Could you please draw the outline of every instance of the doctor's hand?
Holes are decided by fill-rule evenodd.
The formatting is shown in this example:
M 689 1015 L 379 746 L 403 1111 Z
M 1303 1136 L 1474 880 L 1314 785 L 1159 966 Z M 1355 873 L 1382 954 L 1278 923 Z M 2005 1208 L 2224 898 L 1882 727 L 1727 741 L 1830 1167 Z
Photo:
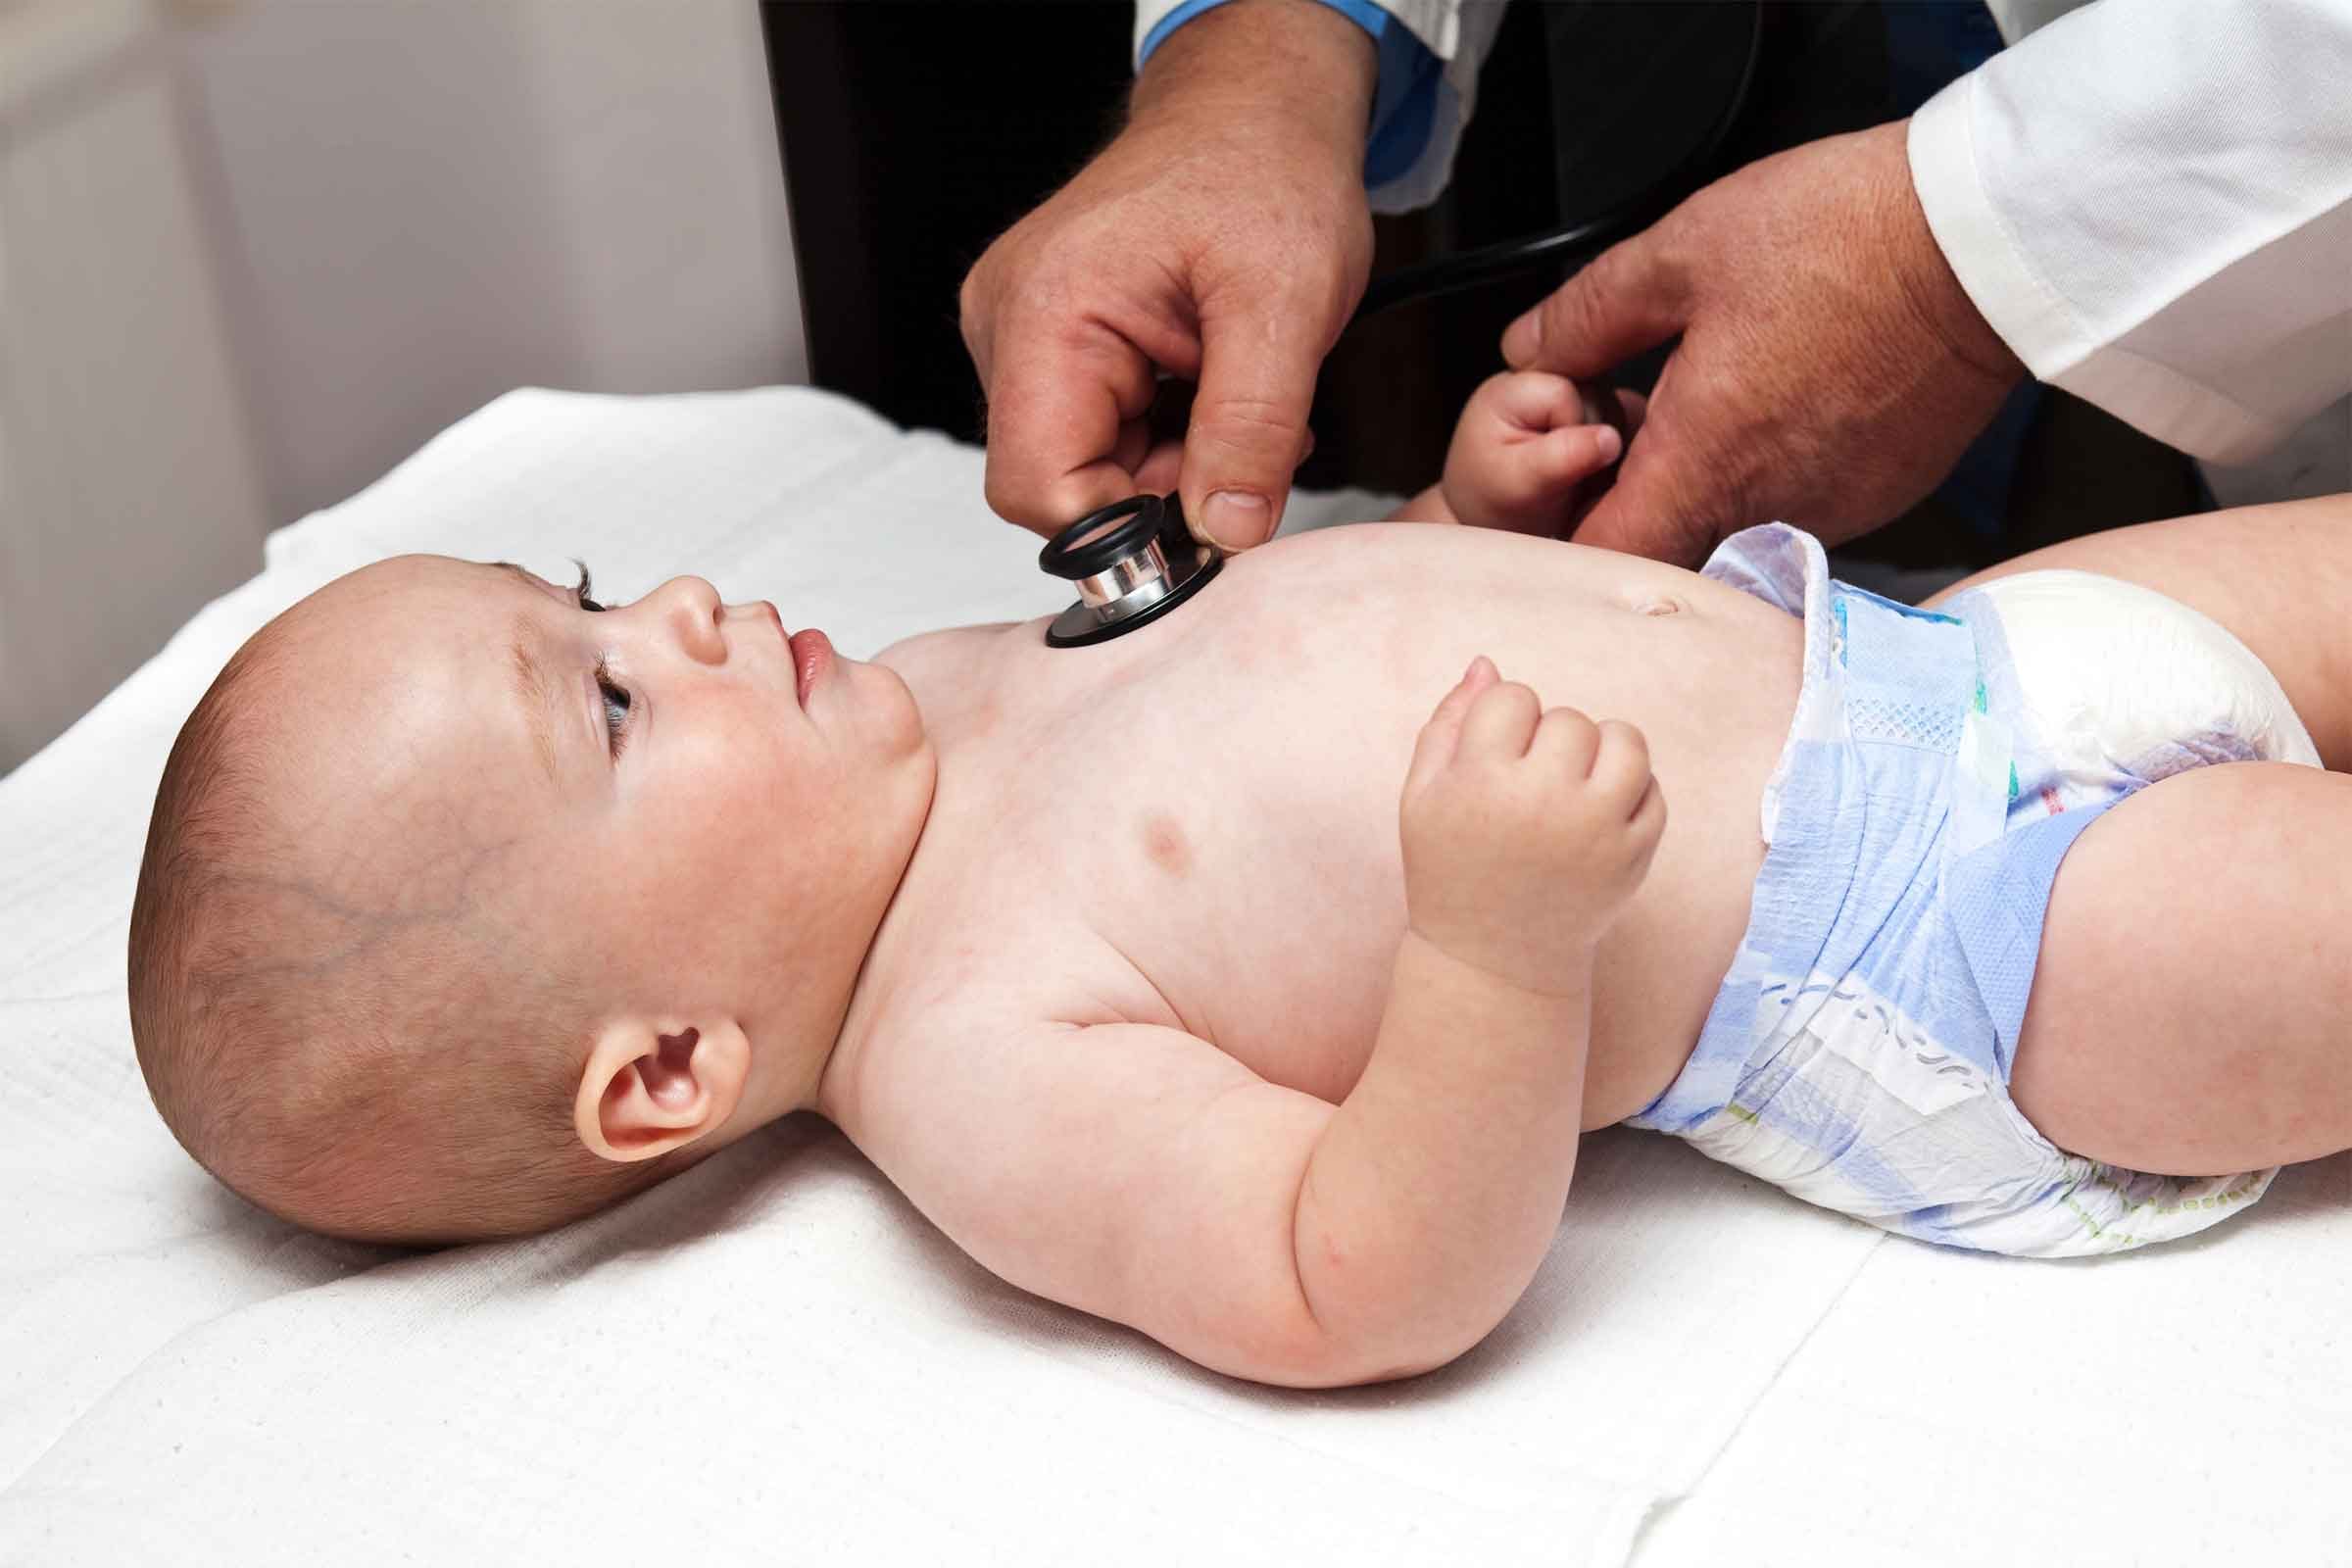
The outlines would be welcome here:
M 1138 492 L 1180 489 L 1192 531 L 1231 550 L 1263 542 L 1280 519 L 1294 471 L 1310 446 L 1307 417 L 1318 369 L 1364 288 L 1373 243 L 1362 180 L 1363 141 L 1376 65 L 1371 40 L 1353 22 L 1314 0 L 1253 0 L 1215 9 L 1182 26 L 1152 55 L 1135 88 L 1127 127 L 1065 187 L 993 243 L 961 286 L 961 329 L 987 398 L 986 499 L 1005 518 L 1048 535 L 1095 508 Z M 1158 371 L 1199 383 L 1185 439 L 1153 445 L 1148 420 Z
M 1905 147 L 1906 122 L 1822 140 L 1751 165 L 1696 193 L 1651 228 L 1610 249 L 1507 330 L 1501 344 L 1509 365 L 1587 379 L 1680 333 L 1613 486 L 1577 528 L 1576 540 L 1696 566 L 1723 536 L 1758 521 L 1788 520 L 1835 544 L 1880 526 L 1933 490 L 1998 408 L 2025 368 L 1971 304 L 1936 245 L 1912 188 Z

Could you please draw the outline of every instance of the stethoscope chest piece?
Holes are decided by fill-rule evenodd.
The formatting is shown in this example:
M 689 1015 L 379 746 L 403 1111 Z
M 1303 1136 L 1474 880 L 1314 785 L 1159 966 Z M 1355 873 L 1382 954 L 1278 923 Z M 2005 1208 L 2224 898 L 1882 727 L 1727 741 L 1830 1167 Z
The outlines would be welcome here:
M 1176 496 L 1137 495 L 1093 512 L 1056 534 L 1040 553 L 1041 569 L 1074 583 L 1080 598 L 1051 623 L 1046 640 L 1051 647 L 1079 647 L 1107 640 L 1154 620 L 1200 590 L 1220 568 L 1223 553 L 1190 536 Z

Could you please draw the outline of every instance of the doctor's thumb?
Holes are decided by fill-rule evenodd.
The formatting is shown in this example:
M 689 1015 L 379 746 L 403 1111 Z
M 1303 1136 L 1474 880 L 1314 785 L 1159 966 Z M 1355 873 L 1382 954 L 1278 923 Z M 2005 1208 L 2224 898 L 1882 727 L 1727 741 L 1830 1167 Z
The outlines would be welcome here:
M 1601 376 L 1621 362 L 1667 340 L 1687 325 L 1686 292 L 1679 270 L 1666 264 L 1645 233 L 1612 247 L 1508 326 L 1500 342 L 1502 357 L 1513 369 L 1545 371 L 1582 380 Z
M 1304 344 L 1274 341 L 1246 330 L 1231 336 L 1210 335 L 1184 443 L 1181 489 L 1192 533 L 1229 552 L 1265 543 L 1279 525 L 1295 470 L 1311 445 L 1307 424 L 1320 355 Z M 1236 336 L 1249 343 L 1248 359 L 1237 361 Z

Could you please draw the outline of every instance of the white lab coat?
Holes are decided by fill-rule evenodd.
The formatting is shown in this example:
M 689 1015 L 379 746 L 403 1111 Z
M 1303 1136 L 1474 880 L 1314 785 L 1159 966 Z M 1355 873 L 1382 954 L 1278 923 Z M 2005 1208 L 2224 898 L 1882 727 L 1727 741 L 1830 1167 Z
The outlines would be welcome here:
M 2206 460 L 2235 464 L 2259 455 L 2352 387 L 2352 0 L 2102 0 L 2060 18 L 1938 93 L 1912 118 L 1908 146 L 1915 185 L 1936 240 L 1977 308 L 2039 379 L 2066 388 L 2155 436 Z
M 1995 0 L 1992 8 L 2013 47 L 1937 94 L 1913 118 L 1908 140 L 1913 179 L 1932 230 L 1969 297 L 2037 378 L 2066 388 L 2163 440 L 2209 461 L 2245 462 L 2352 388 L 2352 0 L 2099 0 L 2049 20 L 2068 0 Z M 1447 66 L 1431 144 L 1405 177 L 1374 193 L 1382 211 L 1423 203 L 1442 190 L 1474 100 L 1476 71 L 1499 22 L 1495 0 L 1396 0 L 1387 9 Z M 1138 40 L 1177 0 L 1139 4 Z

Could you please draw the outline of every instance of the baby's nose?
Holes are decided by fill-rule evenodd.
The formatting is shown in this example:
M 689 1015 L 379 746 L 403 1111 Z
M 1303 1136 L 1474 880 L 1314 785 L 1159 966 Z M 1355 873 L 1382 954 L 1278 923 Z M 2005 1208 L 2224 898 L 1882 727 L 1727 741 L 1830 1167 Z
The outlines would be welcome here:
M 748 628 L 769 631 L 778 636 L 788 635 L 779 612 L 770 601 L 761 600 L 725 604 L 720 607 L 721 621 L 740 621 Z
M 715 588 L 704 578 L 688 575 L 670 579 L 648 598 L 657 608 L 662 623 L 676 635 L 689 655 L 703 662 L 722 662 L 725 658 L 725 643 L 717 625 L 725 611 Z

